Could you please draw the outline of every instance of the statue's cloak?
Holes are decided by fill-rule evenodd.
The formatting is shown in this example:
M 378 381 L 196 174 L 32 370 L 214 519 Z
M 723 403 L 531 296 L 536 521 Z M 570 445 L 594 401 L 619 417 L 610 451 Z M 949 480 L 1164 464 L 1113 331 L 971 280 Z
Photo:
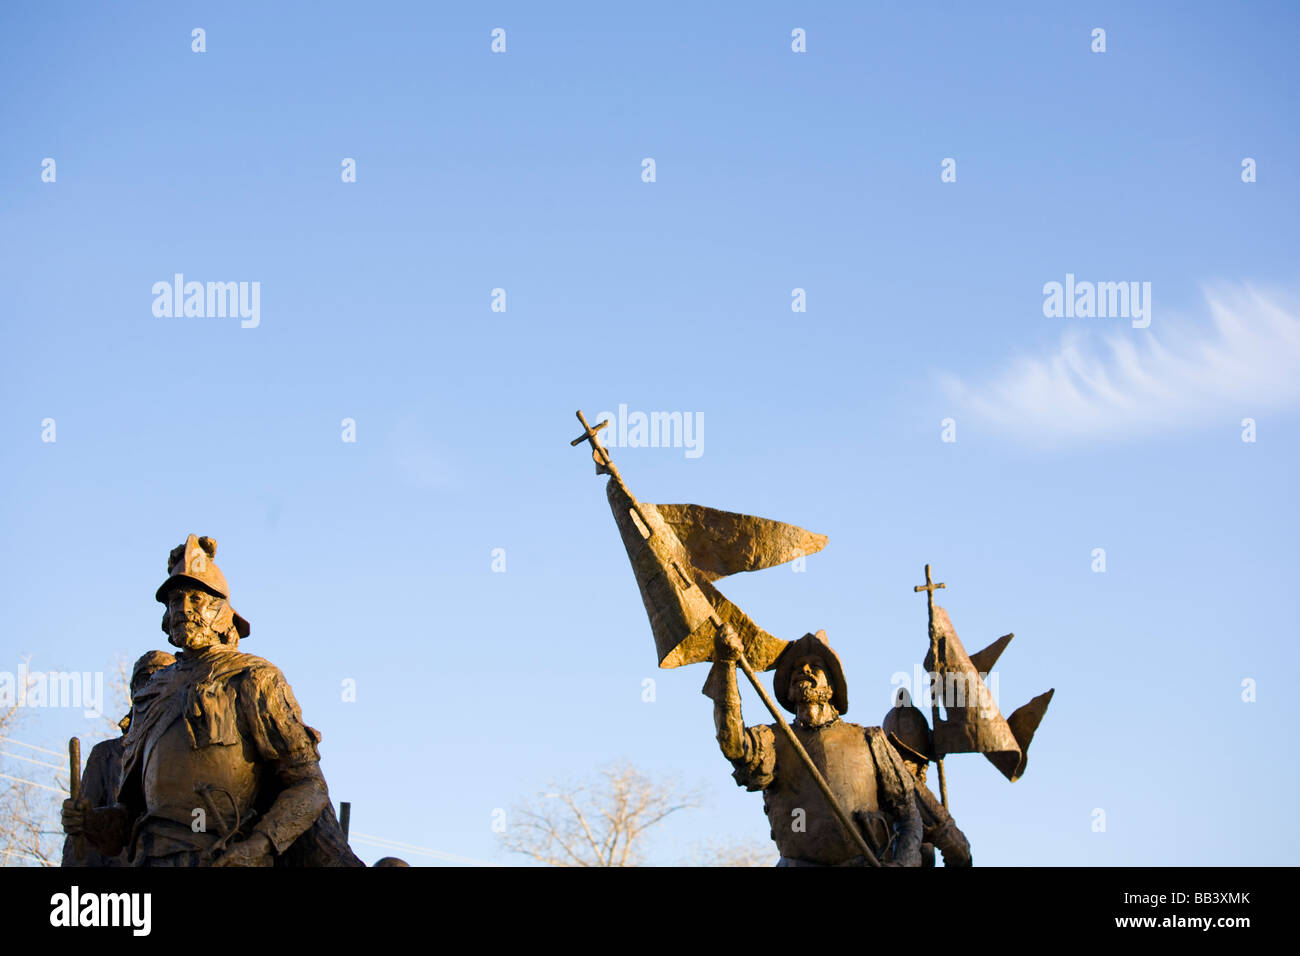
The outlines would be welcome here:
M 124 743 L 119 803 L 143 812 L 142 761 L 146 741 L 178 720 L 183 720 L 194 749 L 215 745 L 240 746 L 247 739 L 262 761 L 290 766 L 319 760 L 320 733 L 303 722 L 300 708 L 284 675 L 264 658 L 236 651 L 218 651 L 201 654 L 179 653 L 176 663 L 155 673 L 134 698 L 132 720 Z M 350 849 L 329 803 L 315 823 L 275 859 L 276 866 L 365 866 Z M 268 775 L 253 808 L 263 815 L 274 803 L 282 788 L 272 773 Z

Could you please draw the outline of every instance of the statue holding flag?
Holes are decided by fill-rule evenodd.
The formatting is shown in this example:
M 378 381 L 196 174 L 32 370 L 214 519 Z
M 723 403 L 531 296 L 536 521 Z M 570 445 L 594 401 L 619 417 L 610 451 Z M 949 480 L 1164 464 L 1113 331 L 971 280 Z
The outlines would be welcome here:
M 930 614 L 930 651 L 924 664 L 937 684 L 932 707 L 933 733 L 918 710 L 890 711 L 883 727 L 864 727 L 841 720 L 848 707 L 847 686 L 840 661 L 821 631 L 788 643 L 766 632 L 717 590 L 713 582 L 729 574 L 774 566 L 821 550 L 828 539 L 789 524 L 690 504 L 654 505 L 638 501 L 629 490 L 597 434 L 608 422 L 591 427 L 578 411 L 584 431 L 570 444 L 590 443 L 597 474 L 609 476 L 606 492 L 650 621 L 660 668 L 713 662 L 703 693 L 713 700 L 717 739 L 741 786 L 763 791 L 773 839 L 781 853 L 781 865 L 923 865 L 923 834 L 932 860 L 935 845 L 943 852 L 946 866 L 970 865 L 970 845 L 949 814 L 943 755 L 979 751 L 1013 782 L 1024 772 L 1028 746 L 1054 692 L 1039 695 L 1004 720 L 983 678 L 1012 637 L 1007 635 L 973 656 L 966 654 L 944 610 L 934 605 L 933 591 L 946 585 L 932 583 L 927 565 L 925 586 Z M 744 727 L 735 670 L 740 669 L 774 718 L 774 724 Z M 773 668 L 776 699 L 797 717 L 791 727 L 756 674 Z M 937 801 L 923 782 L 929 760 L 937 762 L 941 796 Z
M 847 687 L 839 659 L 820 630 L 790 644 L 777 659 L 773 685 L 779 702 L 797 715 L 792 730 L 836 796 L 883 865 L 921 866 L 922 827 L 912 775 L 880 727 L 865 727 L 839 719 L 848 708 Z M 762 790 L 772 838 L 781 854 L 778 866 L 825 866 L 862 865 L 867 861 L 816 790 L 811 776 L 776 725 L 744 727 L 734 665 L 744 651 L 734 628 L 725 624 L 716 637 L 714 663 L 705 692 L 713 695 L 719 746 L 735 767 L 735 781 L 752 791 Z
M 820 633 L 787 643 L 762 629 L 718 591 L 713 582 L 732 573 L 771 567 L 820 550 L 828 539 L 781 522 L 693 505 L 656 505 L 640 502 L 632 495 L 598 437 L 605 421 L 592 428 L 578 411 L 585 432 L 570 444 L 590 443 L 598 474 L 608 475 L 607 496 L 641 592 L 654 638 L 660 667 L 669 668 L 697 662 L 715 662 L 702 692 L 714 700 L 719 745 L 737 768 L 737 781 L 753 790 L 761 790 L 784 865 L 920 865 L 921 824 L 915 803 L 912 777 L 879 728 L 865 728 L 839 720 L 847 707 L 847 688 L 838 659 Z M 772 725 L 744 728 L 734 670 L 743 672 L 775 720 Z M 776 668 L 775 695 L 798 719 L 792 728 L 755 673 Z
M 934 851 L 940 851 L 945 867 L 967 867 L 973 865 L 969 842 L 945 807 L 927 786 L 926 776 L 933 749 L 932 734 L 922 712 L 911 704 L 906 689 L 900 688 L 894 705 L 885 716 L 881 726 L 889 741 L 899 753 L 915 781 L 916 799 L 923 827 L 923 841 L 921 847 L 923 866 L 934 866 Z
M 1007 634 L 974 654 L 967 654 L 944 608 L 934 603 L 934 592 L 947 586 L 932 581 L 930 565 L 925 566 L 926 584 L 913 587 L 916 592 L 926 591 L 929 623 L 929 649 L 923 665 L 929 676 L 933 731 L 905 690 L 900 690 L 882 724 L 890 742 L 902 756 L 915 778 L 917 801 L 924 826 L 923 856 L 930 862 L 937 847 L 943 855 L 945 866 L 968 866 L 972 863 L 969 843 L 950 815 L 943 756 L 954 753 L 981 753 L 1013 783 L 1022 776 L 1027 764 L 1028 748 L 1054 694 L 1054 689 L 1037 696 L 1004 719 L 984 679 L 1015 635 Z M 926 773 L 930 760 L 937 764 L 941 798 L 937 799 L 926 785 Z

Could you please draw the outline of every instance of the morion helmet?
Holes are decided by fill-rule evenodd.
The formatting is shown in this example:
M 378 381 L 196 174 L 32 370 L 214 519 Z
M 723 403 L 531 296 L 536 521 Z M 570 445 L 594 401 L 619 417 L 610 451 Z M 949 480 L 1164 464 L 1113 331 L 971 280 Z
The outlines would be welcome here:
M 197 585 L 227 600 L 231 597 L 225 576 L 213 561 L 217 545 L 215 539 L 189 534 L 184 544 L 173 549 L 169 556 L 167 568 L 169 576 L 156 592 L 156 601 L 166 604 L 166 592 L 178 585 L 189 586 Z M 234 624 L 241 639 L 249 636 L 251 628 L 248 622 L 232 608 Z
M 784 708 L 795 713 L 797 709 L 787 693 L 795 662 L 802 657 L 816 655 L 824 661 L 828 679 L 833 689 L 832 704 L 841 715 L 848 709 L 847 687 L 840 659 L 829 645 L 824 629 L 814 633 L 808 633 L 798 640 L 788 644 L 776 661 L 774 679 L 774 695 Z
M 900 688 L 892 706 L 882 721 L 882 729 L 889 740 L 905 759 L 913 759 L 926 763 L 934 759 L 932 737 L 929 726 L 922 712 L 912 704 L 910 697 L 905 688 Z

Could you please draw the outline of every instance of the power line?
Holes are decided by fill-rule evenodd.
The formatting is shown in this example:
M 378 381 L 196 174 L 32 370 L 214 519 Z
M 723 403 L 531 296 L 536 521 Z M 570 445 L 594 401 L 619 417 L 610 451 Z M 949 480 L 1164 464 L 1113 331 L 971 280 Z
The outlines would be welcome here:
M 475 866 L 495 866 L 499 864 L 460 856 L 408 843 L 358 832 L 353 834 L 357 842 L 385 849 L 389 849 L 418 854 L 449 862 Z M 70 791 L 28 780 L 0 773 L 1 778 L 57 793 L 66 794 Z M 0 750 L 0 754 L 53 769 L 62 770 L 63 766 L 50 764 Z M 0 736 L 1 740 L 58 756 L 63 755 L 56 751 Z M 36 857 L 24 857 L 39 862 Z
M 67 790 L 48 786 L 37 782 L 11 776 L 6 774 L 0 773 L 0 778 L 6 779 L 25 784 L 42 789 L 63 794 L 69 794 Z
M 57 756 L 62 757 L 66 755 L 62 752 L 23 742 L 7 736 L 0 736 L 0 740 L 7 741 L 14 744 Z
M 385 849 L 399 850 L 428 856 L 448 862 L 477 866 L 495 866 L 499 864 L 459 856 L 441 851 L 367 834 L 359 833 L 354 831 L 349 837 L 357 842 L 374 846 Z
M 0 751 L 0 756 L 5 756 L 31 763 L 56 770 L 61 770 L 65 769 L 62 765 L 51 764 L 31 758 L 1 750 Z
M 398 850 L 427 856 L 447 862 L 476 866 L 495 866 L 499 864 L 460 856 L 429 848 L 377 836 L 355 832 L 351 835 L 357 842 L 385 849 Z M 1 778 L 62 794 L 68 794 L 67 790 L 0 773 Z M 53 766 L 46 764 L 40 764 L 44 766 Z M 37 858 L 26 857 L 33 860 Z

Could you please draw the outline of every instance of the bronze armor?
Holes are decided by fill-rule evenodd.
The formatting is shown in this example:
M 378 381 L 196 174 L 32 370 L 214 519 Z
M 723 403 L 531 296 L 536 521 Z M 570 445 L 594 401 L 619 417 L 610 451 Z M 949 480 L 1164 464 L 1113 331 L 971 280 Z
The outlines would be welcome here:
M 207 832 L 215 838 L 225 835 L 249 820 L 262 778 L 262 769 L 248 739 L 233 745 L 213 744 L 195 749 L 184 720 L 178 715 L 167 727 L 155 730 L 143 748 L 143 788 L 146 813 L 152 818 L 169 820 L 191 828 L 196 819 L 202 819 Z M 247 834 L 247 825 L 241 828 Z
M 830 865 L 842 863 L 859 856 L 859 851 L 845 834 L 821 792 L 784 736 L 776 732 L 772 739 L 776 754 L 774 781 L 764 789 L 765 810 L 769 816 L 772 837 L 783 857 Z M 817 728 L 808 728 L 798 723 L 792 728 L 846 811 L 855 818 L 880 811 L 875 761 L 866 737 L 866 727 L 839 720 Z

